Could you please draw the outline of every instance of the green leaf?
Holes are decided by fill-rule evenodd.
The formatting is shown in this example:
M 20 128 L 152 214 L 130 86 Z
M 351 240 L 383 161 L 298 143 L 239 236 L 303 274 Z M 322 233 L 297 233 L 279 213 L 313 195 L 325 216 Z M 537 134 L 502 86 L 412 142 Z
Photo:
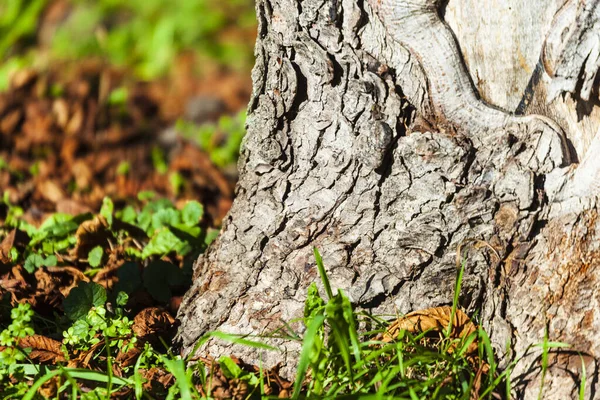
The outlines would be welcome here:
M 304 336 L 300 358 L 298 364 L 296 378 L 292 398 L 295 399 L 299 398 L 301 387 L 310 363 L 311 356 L 315 342 L 318 338 L 318 331 L 322 329 L 323 324 L 325 320 L 325 316 L 321 314 L 320 315 L 316 315 L 308 327 Z
M 191 381 L 191 376 L 186 373 L 186 367 L 184 361 L 180 359 L 170 359 L 164 356 L 165 355 L 160 355 L 160 359 L 164 364 L 167 370 L 176 378 L 176 382 L 179 388 L 181 396 L 180 399 L 192 399 L 192 389 L 193 385 Z
M 9 255 L 12 262 L 16 262 L 19 257 L 19 252 L 16 247 L 12 247 L 9 251 Z
M 41 224 L 39 229 L 58 235 L 71 232 L 64 228 L 72 226 L 68 223 L 73 220 L 73 216 L 69 214 L 61 213 L 55 213 L 50 216 Z
M 140 229 L 144 230 L 147 234 L 151 235 L 152 231 L 151 226 L 152 219 L 152 215 L 150 211 L 145 210 L 137 214 L 137 224 Z
M 132 385 L 133 381 L 129 379 L 116 376 L 109 376 L 100 372 L 95 371 L 91 371 L 87 369 L 77 369 L 65 368 L 64 371 L 73 378 L 78 379 L 82 379 L 104 383 L 111 381 L 118 385 Z
M 90 328 L 89 324 L 84 320 L 86 319 L 77 319 L 72 326 L 72 333 L 73 335 L 81 340 L 85 340 L 89 336 Z
M 154 146 L 152 149 L 151 155 L 154 167 L 159 174 L 164 174 L 168 171 L 168 167 L 163 150 L 159 146 Z
M 30 254 L 25 261 L 24 265 L 23 266 L 24 268 L 27 272 L 32 273 L 38 268 L 43 265 L 44 261 L 44 259 L 41 255 L 37 254 L 33 253 L 35 254 Z
M 122 291 L 119 291 L 117 295 L 116 302 L 117 305 L 122 307 L 126 305 L 128 301 L 129 297 L 127 293 Z
M 44 259 L 43 264 L 44 266 L 48 267 L 52 267 L 57 265 L 57 257 L 54 255 L 49 255 L 48 257 Z
M 304 316 L 307 320 L 305 325 L 310 325 L 310 321 L 318 314 L 322 314 L 325 303 L 323 299 L 319 295 L 316 283 L 313 282 L 308 288 L 307 298 L 305 302 L 304 312 Z
M 141 259 L 142 257 L 142 253 L 139 249 L 132 247 L 128 247 L 125 249 L 125 253 L 128 257 L 136 259 Z
M 62 251 L 75 244 L 76 244 L 77 239 L 74 235 L 70 235 L 62 239 L 57 239 L 52 237 L 42 242 L 42 253 L 46 254 L 50 254 Z
M 96 246 L 89 252 L 88 257 L 88 262 L 91 267 L 97 267 L 101 264 L 102 258 L 104 254 L 103 250 L 101 246 Z
M 206 334 L 197 341 L 201 344 L 211 337 L 216 338 L 230 342 L 236 344 L 249 347 L 257 348 L 274 351 L 281 351 L 281 350 L 268 344 L 257 341 L 247 339 L 247 335 L 243 335 L 231 334 L 219 331 L 214 331 Z
M 194 225 L 196 226 L 190 226 L 183 224 L 173 224 L 170 229 L 173 233 L 183 241 L 189 243 L 192 248 L 192 244 L 199 244 L 196 239 L 200 236 L 201 230 L 200 226 Z
M 185 225 L 189 226 L 193 226 L 198 224 L 204 213 L 203 205 L 198 202 L 193 200 L 187 202 L 182 211 L 182 221 Z
M 241 368 L 229 357 L 225 356 L 221 356 L 219 359 L 219 364 L 224 374 L 227 378 L 232 379 L 239 378 L 243 372 Z
M 113 220 L 114 204 L 110 198 L 108 197 L 104 197 L 102 207 L 101 205 L 100 213 L 106 220 L 109 226 L 112 226 Z
M 75 321 L 86 316 L 90 309 L 104 305 L 107 299 L 106 290 L 99 284 L 91 282 L 80 282 L 78 286 L 72 289 L 68 296 L 64 299 L 63 306 L 67 317 L 74 321 Z
M 119 217 L 122 221 L 126 223 L 135 224 L 137 214 L 135 210 L 132 206 L 126 206 L 126 207 L 122 209 L 119 215 Z
M 187 243 L 183 241 L 167 228 L 165 227 L 156 233 L 142 251 L 142 258 L 145 259 L 153 255 L 165 255 L 173 251 L 177 252 L 179 254 L 185 255 L 191 248 Z
M 144 206 L 143 211 L 146 211 L 151 213 L 155 213 L 161 210 L 166 209 L 175 209 L 175 208 L 173 204 L 170 200 L 165 198 L 160 198 L 162 199 L 155 200 L 148 203 Z
M 57 239 L 62 239 L 67 236 L 76 231 L 82 222 L 90 219 L 94 216 L 90 213 L 81 214 L 76 216 L 72 216 L 68 214 L 56 213 L 46 219 L 37 231 L 33 233 L 29 246 L 35 246 L 36 244 L 43 243 L 43 247 L 49 252 L 54 252 L 52 249 L 61 250 L 65 248 L 62 245 L 58 247 L 48 243 L 53 242 Z M 65 239 L 70 240 L 65 244 L 72 244 L 77 242 L 73 235 Z
M 217 229 L 209 228 L 206 233 L 206 238 L 205 236 L 204 244 L 207 246 L 211 244 L 218 236 L 219 234 L 219 230 Z
M 184 186 L 185 184 L 185 180 L 181 174 L 177 172 L 171 172 L 169 175 L 169 179 L 171 186 L 172 191 L 176 197 L 180 194 L 181 190 Z
M 165 226 L 172 226 L 180 223 L 180 213 L 176 209 L 170 208 L 162 209 L 156 212 L 152 217 L 152 229 L 155 231 Z
M 111 91 L 109 95 L 107 100 L 109 104 L 114 105 L 124 105 L 126 102 L 128 97 L 128 93 L 127 88 L 123 87 L 119 87 Z
M 314 255 L 318 269 L 320 275 L 327 295 L 329 299 L 333 299 L 333 292 L 330 285 L 321 256 L 317 248 L 314 246 L 313 251 Z
M 156 198 L 156 193 L 152 191 L 142 191 L 138 193 L 138 200 L 144 202 L 142 201 L 147 201 L 152 200 L 155 196 Z

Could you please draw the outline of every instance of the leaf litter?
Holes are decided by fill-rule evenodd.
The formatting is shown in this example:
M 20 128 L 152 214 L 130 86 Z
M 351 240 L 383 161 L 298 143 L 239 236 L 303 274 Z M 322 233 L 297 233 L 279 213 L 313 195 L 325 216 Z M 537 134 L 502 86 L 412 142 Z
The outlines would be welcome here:
M 0 93 L 0 271 L 0 326 L 10 323 L 6 312 L 19 303 L 30 304 L 40 321 L 36 321 L 36 334 L 20 338 L 17 344 L 36 365 L 57 365 L 101 371 L 107 366 L 106 341 L 93 331 L 88 346 L 66 345 L 60 334 L 70 323 L 62 313 L 75 322 L 75 337 L 86 329 L 85 317 L 117 305 L 115 295 L 121 291 L 128 294 L 124 308 L 131 316 L 130 335 L 116 336 L 123 349 L 117 348 L 111 372 L 118 377 L 123 375 L 123 369 L 134 366 L 147 344 L 167 352 L 164 344 L 171 342 L 177 327 L 174 316 L 191 279 L 191 263 L 211 240 L 232 202 L 234 179 L 223 174 L 193 142 L 168 134 L 177 113 L 165 84 L 127 82 L 121 72 L 96 62 L 84 62 L 72 71 L 55 70 L 43 72 L 24 70 L 14 74 L 9 92 Z M 241 397 L 245 392 L 244 383 L 223 374 L 219 362 L 210 362 L 210 369 L 215 378 L 210 389 L 216 397 Z M 174 382 L 173 375 L 161 367 L 140 368 L 146 392 L 160 398 Z M 290 387 L 273 371 L 263 371 L 272 383 L 265 387 L 266 392 L 278 394 Z M 56 397 L 61 383 L 56 376 L 42 385 L 38 392 L 45 397 Z M 241 106 L 235 100 L 223 98 L 221 112 L 227 111 L 227 105 Z M 131 388 L 112 393 L 115 398 L 130 398 Z M 255 372 L 259 369 L 235 360 L 244 369 Z M 84 380 L 87 390 L 98 385 Z M 172 176 L 181 177 L 174 186 Z

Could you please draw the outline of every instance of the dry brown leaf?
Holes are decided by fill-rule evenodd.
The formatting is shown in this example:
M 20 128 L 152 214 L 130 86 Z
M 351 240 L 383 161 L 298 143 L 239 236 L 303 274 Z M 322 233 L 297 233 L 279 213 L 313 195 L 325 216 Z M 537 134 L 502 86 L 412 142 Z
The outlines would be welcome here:
M 127 367 L 133 365 L 137 360 L 137 359 L 142 352 L 141 346 L 137 346 L 130 349 L 126 352 L 119 352 L 116 358 L 117 363 L 122 367 Z M 127 344 L 128 342 L 124 343 Z
M 19 344 L 20 348 L 32 348 L 31 352 L 29 353 L 29 357 L 32 361 L 44 363 L 50 362 L 54 364 L 57 362 L 65 361 L 64 355 L 61 349 L 61 342 L 41 335 L 33 335 L 20 339 Z
M 60 381 L 58 376 L 54 376 L 43 384 L 38 390 L 38 394 L 45 399 L 54 398 L 56 395 L 60 386 Z
M 20 248 L 24 248 L 28 242 L 29 238 L 25 232 L 14 229 L 0 242 L 0 263 L 4 263 L 6 264 L 10 263 L 10 251 L 12 247 Z
M 81 281 L 89 282 L 89 278 L 80 271 L 73 267 L 66 266 L 42 267 L 35 270 L 34 275 L 36 283 L 35 294 L 31 300 L 36 306 L 52 307 L 59 306 L 70 291 L 74 287 Z
M 80 225 L 75 234 L 77 240 L 75 248 L 70 251 L 70 254 L 80 259 L 87 259 L 90 250 L 99 245 L 104 246 L 107 244 L 107 240 L 112 236 L 108 230 L 108 224 L 103 216 L 99 215 L 90 220 L 85 221 Z
M 76 104 L 74 108 L 73 115 L 69 120 L 65 127 L 65 132 L 69 135 L 75 135 L 81 128 L 83 124 L 84 120 L 84 113 L 80 104 Z
M 15 238 L 16 231 L 12 230 L 4 239 L 0 244 L 0 263 L 8 264 L 11 261 L 9 253 L 13 245 Z
M 382 341 L 387 343 L 395 339 L 398 335 L 400 331 L 405 330 L 412 333 L 418 333 L 427 331 L 442 332 L 448 327 L 452 313 L 452 307 L 448 306 L 441 306 L 412 312 L 393 322 L 389 325 L 387 331 L 383 334 Z M 456 309 L 454 316 L 450 337 L 454 339 L 463 339 L 477 331 L 477 327 L 462 310 Z M 487 374 L 489 371 L 489 365 L 478 357 L 478 342 L 476 338 L 469 346 L 466 352 L 467 358 L 471 364 L 478 368 L 478 379 L 481 379 L 481 374 Z M 454 346 L 451 346 L 449 350 L 453 350 Z
M 18 89 L 23 87 L 33 82 L 38 76 L 37 72 L 32 69 L 24 69 L 13 72 L 11 76 L 10 82 L 11 88 Z
M 452 307 L 448 306 L 441 306 L 412 312 L 397 320 L 390 324 L 387 330 L 384 334 L 383 342 L 388 342 L 394 339 L 400 330 L 406 330 L 412 333 L 419 332 L 423 332 L 427 330 L 442 331 L 448 327 L 452 313 Z M 456 309 L 452 325 L 451 337 L 456 338 L 460 338 L 465 337 L 476 331 L 476 327 L 462 310 Z
M 5 134 L 9 134 L 13 132 L 21 120 L 23 115 L 21 109 L 15 109 L 4 116 L 0 121 L 0 132 Z
M 74 161 L 71 167 L 71 172 L 74 177 L 76 184 L 78 188 L 87 189 L 91 185 L 93 178 L 93 173 L 90 166 L 83 160 L 79 159 L 79 160 Z
M 172 374 L 165 371 L 165 370 L 153 367 L 148 370 L 144 369 L 140 369 L 140 373 L 145 382 L 143 385 L 144 390 L 149 394 L 154 395 L 162 395 L 164 396 L 167 389 L 170 386 L 174 383 L 174 378 Z
M 11 272 L 15 279 L 19 280 L 20 281 L 24 284 L 28 283 L 27 282 L 24 277 L 23 273 L 24 271 L 22 267 L 23 266 L 18 265 L 17 266 L 13 266 L 13 267 L 11 270 Z
M 71 354 L 71 358 L 68 362 L 67 367 L 72 368 L 89 368 L 92 360 L 94 356 L 97 349 L 105 345 L 105 341 L 101 339 L 101 341 L 93 345 L 88 349 L 84 351 L 78 352 L 74 358 Z
M 59 127 L 64 129 L 68 121 L 69 115 L 69 107 L 67 101 L 63 98 L 59 98 L 53 101 L 52 107 L 52 111 L 55 118 L 56 122 Z
M 65 198 L 61 200 L 56 203 L 56 211 L 60 213 L 66 213 L 72 215 L 84 214 L 85 213 L 92 212 L 92 209 L 88 206 L 80 202 L 70 199 Z
M 134 323 L 132 329 L 137 337 L 145 341 L 154 341 L 157 335 L 168 333 L 174 327 L 175 319 L 166 311 L 156 307 L 150 307 L 143 310 L 136 315 L 134 319 Z
M 69 274 L 72 278 L 69 284 L 64 285 L 59 287 L 61 294 L 65 297 L 69 294 L 72 289 L 78 285 L 81 281 L 85 282 L 89 282 L 91 280 L 81 271 L 76 268 L 67 266 L 55 266 L 53 267 L 46 267 L 47 271 L 53 274 Z
M 412 312 L 393 322 L 388 326 L 387 330 L 383 335 L 383 342 L 389 342 L 395 339 L 400 331 L 405 330 L 412 333 L 422 332 L 430 330 L 438 332 L 441 332 L 448 327 L 452 313 L 452 307 L 448 306 L 443 306 Z M 461 309 L 456 309 L 450 334 L 450 338 L 465 338 L 471 334 L 476 332 L 477 328 L 466 314 Z M 475 339 L 468 348 L 467 353 L 470 354 L 477 350 L 477 342 Z
M 49 180 L 44 180 L 39 183 L 37 188 L 44 198 L 48 200 L 53 203 L 56 203 L 65 198 L 66 194 L 62 189 L 60 185 L 53 181 Z

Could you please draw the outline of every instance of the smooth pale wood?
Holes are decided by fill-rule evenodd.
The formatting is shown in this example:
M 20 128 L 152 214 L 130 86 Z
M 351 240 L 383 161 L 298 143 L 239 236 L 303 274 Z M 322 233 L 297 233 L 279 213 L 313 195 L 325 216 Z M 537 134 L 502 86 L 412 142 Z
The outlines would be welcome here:
M 509 111 L 515 112 L 523 98 L 527 87 L 540 59 L 543 44 L 557 10 L 561 7 L 565 0 L 451 0 L 445 10 L 444 18 L 458 39 L 465 62 L 482 98 L 489 103 Z
M 597 0 L 585 1 L 541 0 L 451 0 L 445 8 L 444 18 L 458 39 L 461 51 L 470 74 L 483 100 L 493 105 L 512 112 L 542 114 L 557 122 L 565 132 L 570 142 L 575 161 L 583 161 L 594 138 L 600 129 L 600 110 L 597 90 L 593 93 L 596 97 L 582 101 L 571 94 L 558 95 L 559 89 L 574 89 L 577 79 L 571 82 L 555 80 L 553 89 L 553 80 L 549 73 L 560 72 L 558 60 L 551 60 L 554 53 L 555 59 L 564 50 L 562 41 L 569 38 L 568 33 L 577 38 L 577 24 L 589 23 L 587 29 L 597 34 L 586 35 L 581 58 L 586 56 L 586 52 L 592 52 L 590 58 L 598 57 L 594 50 L 599 40 L 598 14 L 600 10 Z M 589 161 L 585 171 L 579 174 L 600 179 L 597 171 L 600 166 Z M 589 13 L 583 22 L 580 15 L 582 11 Z M 569 54 L 567 59 L 576 62 L 576 57 Z M 554 45 L 545 46 L 546 40 Z M 592 82 L 595 75 L 590 72 Z M 595 153 L 589 156 L 596 159 Z M 578 66 L 570 69 L 575 71 Z

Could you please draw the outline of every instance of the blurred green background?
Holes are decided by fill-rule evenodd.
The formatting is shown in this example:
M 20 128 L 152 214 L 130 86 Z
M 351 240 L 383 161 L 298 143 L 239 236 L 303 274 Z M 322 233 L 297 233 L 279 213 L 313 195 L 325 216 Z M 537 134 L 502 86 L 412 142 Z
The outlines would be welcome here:
M 139 79 L 150 80 L 166 76 L 183 55 L 193 58 L 198 74 L 202 74 L 204 68 L 227 68 L 243 74 L 249 71 L 253 62 L 252 47 L 255 36 L 255 25 L 254 6 L 251 0 L 14 0 L 1 0 L 0 5 L 0 90 L 6 90 L 10 74 L 16 69 L 33 66 L 44 68 L 56 61 L 79 61 L 85 58 L 98 58 L 112 65 L 126 68 Z

